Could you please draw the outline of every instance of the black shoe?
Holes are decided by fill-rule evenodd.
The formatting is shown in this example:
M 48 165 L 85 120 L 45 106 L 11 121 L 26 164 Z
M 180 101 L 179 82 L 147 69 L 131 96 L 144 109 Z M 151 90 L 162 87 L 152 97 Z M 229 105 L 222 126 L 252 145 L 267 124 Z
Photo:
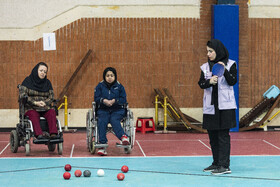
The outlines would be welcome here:
M 50 134 L 47 132 L 43 132 L 43 137 L 46 137 L 44 138 L 49 139 L 50 138 Z
M 50 139 L 60 139 L 60 135 L 58 134 L 51 134 L 50 137 Z
M 63 138 L 62 135 L 58 134 L 51 134 L 49 141 L 49 143 L 53 144 L 62 143 L 63 142 Z
M 203 171 L 205 172 L 209 172 L 214 171 L 214 170 L 220 168 L 216 165 L 210 165 L 210 166 L 204 169 Z
M 36 144 L 44 144 L 48 142 L 50 140 L 42 135 L 38 135 L 34 140 L 33 138 L 33 143 Z
M 220 166 L 220 167 L 216 169 L 213 171 L 212 170 L 212 175 L 217 175 L 226 174 L 230 174 L 231 172 L 230 168 L 226 168 L 222 166 Z
M 43 135 L 38 135 L 37 138 L 39 140 L 46 139 Z

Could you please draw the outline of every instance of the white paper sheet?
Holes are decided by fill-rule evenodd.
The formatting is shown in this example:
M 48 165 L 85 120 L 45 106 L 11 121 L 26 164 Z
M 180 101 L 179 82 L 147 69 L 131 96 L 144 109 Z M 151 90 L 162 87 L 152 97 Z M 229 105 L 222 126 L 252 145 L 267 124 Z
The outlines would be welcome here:
M 52 50 L 56 50 L 56 42 L 55 33 L 43 33 L 43 50 L 46 51 Z

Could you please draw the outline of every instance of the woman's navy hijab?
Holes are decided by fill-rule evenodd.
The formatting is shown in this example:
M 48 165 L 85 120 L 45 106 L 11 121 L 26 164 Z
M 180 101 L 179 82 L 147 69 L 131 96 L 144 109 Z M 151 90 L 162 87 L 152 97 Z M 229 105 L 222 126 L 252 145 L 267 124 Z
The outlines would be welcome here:
M 111 67 L 108 67 L 104 70 L 103 75 L 103 79 L 106 84 L 109 88 L 117 82 L 117 73 L 115 68 Z M 106 73 L 109 71 L 110 71 L 115 75 L 115 79 L 114 82 L 111 83 L 111 84 L 107 82 L 105 78 L 106 77 Z
M 44 79 L 41 79 L 38 75 L 38 69 L 40 65 L 42 65 L 48 68 L 47 64 L 43 62 L 39 62 L 32 70 L 31 74 L 27 77 L 26 77 L 22 83 L 22 85 L 28 88 L 29 89 L 34 90 L 40 92 L 48 92 L 49 90 L 53 90 L 51 82 L 47 79 L 47 77 L 46 75 Z

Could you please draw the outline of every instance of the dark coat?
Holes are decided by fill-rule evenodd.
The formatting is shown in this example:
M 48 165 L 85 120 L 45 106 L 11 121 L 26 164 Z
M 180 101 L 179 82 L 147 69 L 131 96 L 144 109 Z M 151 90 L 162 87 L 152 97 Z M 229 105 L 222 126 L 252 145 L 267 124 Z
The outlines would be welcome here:
M 116 82 L 109 88 L 105 81 L 101 81 L 97 86 L 95 89 L 94 96 L 94 100 L 96 103 L 98 108 L 107 109 L 114 109 L 123 108 L 123 106 L 121 106 L 127 103 L 127 102 L 125 89 L 124 89 L 123 85 L 118 82 Z M 111 100 L 114 99 L 116 100 L 113 106 L 109 107 L 104 104 L 103 101 L 105 99 Z

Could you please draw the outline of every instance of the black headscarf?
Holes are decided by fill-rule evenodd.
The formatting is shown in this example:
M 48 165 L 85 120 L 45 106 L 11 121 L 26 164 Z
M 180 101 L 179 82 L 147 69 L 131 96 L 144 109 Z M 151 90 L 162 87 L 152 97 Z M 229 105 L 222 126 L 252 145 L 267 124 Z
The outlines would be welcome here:
M 53 90 L 51 82 L 47 79 L 47 77 L 46 75 L 44 79 L 41 79 L 38 75 L 38 69 L 40 65 L 46 66 L 48 70 L 48 65 L 43 62 L 39 62 L 33 69 L 31 73 L 28 77 L 26 77 L 22 83 L 22 85 L 30 89 L 35 90 L 39 92 L 48 92 L 49 90 Z
M 110 88 L 111 86 L 115 84 L 116 81 L 117 83 L 117 73 L 115 68 L 112 67 L 108 67 L 104 70 L 103 75 L 103 79 L 106 85 Z M 107 82 L 105 78 L 106 76 L 106 74 L 108 71 L 112 71 L 115 76 L 115 78 L 114 82 L 110 83 Z
M 229 58 L 229 54 L 228 51 L 221 41 L 217 39 L 211 39 L 211 40 L 207 42 L 207 46 L 215 50 L 216 54 L 216 58 L 212 61 L 211 62 L 209 58 L 208 57 L 208 61 L 210 65 L 211 66 L 212 66 L 216 63 L 220 61 L 222 61 L 226 66 Z

